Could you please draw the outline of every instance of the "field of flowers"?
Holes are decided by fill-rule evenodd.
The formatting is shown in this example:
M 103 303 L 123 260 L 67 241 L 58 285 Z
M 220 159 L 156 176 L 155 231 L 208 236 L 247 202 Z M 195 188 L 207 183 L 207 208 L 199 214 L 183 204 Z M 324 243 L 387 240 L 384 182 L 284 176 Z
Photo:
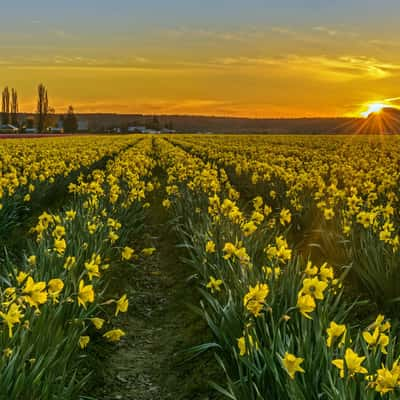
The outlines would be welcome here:
M 0 257 L 0 351 L 0 391 L 7 399 L 85 399 L 82 394 L 91 373 L 88 363 L 92 342 L 123 340 L 124 332 L 118 325 L 118 315 L 127 311 L 129 300 L 125 293 L 109 298 L 107 286 L 115 268 L 129 268 L 132 263 L 140 267 L 141 258 L 152 254 L 154 247 L 134 248 L 133 243 L 146 232 L 146 215 L 153 210 L 154 202 L 161 202 L 175 232 L 174 243 L 180 247 L 188 277 L 196 281 L 202 300 L 192 308 L 207 322 L 213 339 L 190 350 L 195 356 L 212 351 L 225 379 L 210 385 L 224 397 L 236 400 L 253 399 L 398 399 L 400 395 L 400 349 L 397 337 L 399 332 L 400 272 L 399 206 L 400 140 L 396 137 L 209 135 L 138 136 L 140 135 L 0 141 L 0 240 L 4 249 Z
M 85 348 L 89 347 L 92 335 L 113 343 L 125 335 L 118 325 L 118 314 L 127 311 L 129 302 L 124 292 L 117 298 L 105 298 L 107 277 L 118 264 L 131 262 L 135 250 L 127 245 L 143 230 L 143 213 L 146 193 L 153 190 L 151 175 L 154 163 L 148 154 L 151 150 L 151 142 L 124 137 L 114 138 L 100 138 L 48 139 L 0 142 L 0 218 L 2 229 L 1 241 L 8 245 L 7 236 L 17 228 L 21 237 L 18 243 L 13 245 L 13 255 L 5 251 L 1 259 L 0 315 L 2 322 L 0 341 L 2 355 L 0 359 L 1 399 L 73 399 L 78 397 L 90 375 L 90 369 L 85 363 Z M 46 203 L 46 194 L 60 190 L 59 180 L 67 184 L 66 193 L 62 193 L 62 204 L 54 210 L 38 209 L 42 203 Z M 31 213 L 38 214 L 32 223 Z M 70 179 L 73 171 L 77 172 L 74 179 Z

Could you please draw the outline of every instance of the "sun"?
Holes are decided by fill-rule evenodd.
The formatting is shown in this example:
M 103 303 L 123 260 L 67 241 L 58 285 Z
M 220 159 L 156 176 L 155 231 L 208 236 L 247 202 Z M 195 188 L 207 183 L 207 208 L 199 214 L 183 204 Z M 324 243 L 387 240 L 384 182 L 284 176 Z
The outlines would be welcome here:
M 368 107 L 367 111 L 361 112 L 361 115 L 366 118 L 372 113 L 379 113 L 381 112 L 383 108 L 388 107 L 388 105 L 383 103 L 375 102 L 377 103 L 371 103 L 366 106 Z

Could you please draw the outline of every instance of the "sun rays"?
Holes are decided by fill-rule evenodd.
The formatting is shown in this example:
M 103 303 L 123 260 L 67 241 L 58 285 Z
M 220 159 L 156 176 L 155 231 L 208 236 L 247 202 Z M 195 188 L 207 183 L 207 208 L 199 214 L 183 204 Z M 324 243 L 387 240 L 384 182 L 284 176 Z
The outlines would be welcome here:
M 370 103 L 368 106 L 368 107 L 367 111 L 361 112 L 361 116 L 362 116 L 365 118 L 369 117 L 371 113 L 380 113 L 385 107 L 389 107 L 389 105 L 379 102 L 375 102 L 377 103 Z

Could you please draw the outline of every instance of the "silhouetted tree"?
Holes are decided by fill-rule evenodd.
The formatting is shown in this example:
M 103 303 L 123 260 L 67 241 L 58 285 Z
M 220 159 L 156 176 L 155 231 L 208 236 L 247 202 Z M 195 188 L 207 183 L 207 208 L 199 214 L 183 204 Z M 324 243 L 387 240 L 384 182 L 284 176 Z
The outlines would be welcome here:
M 68 109 L 67 113 L 64 117 L 63 121 L 64 131 L 66 133 L 76 133 L 78 129 L 78 121 L 76 115 L 75 115 L 73 107 L 70 105 Z
M 37 129 L 39 133 L 41 133 L 45 131 L 47 122 L 47 119 L 49 111 L 48 100 L 48 96 L 46 87 L 42 84 L 39 84 L 38 88 L 38 92 L 37 115 Z
M 13 88 L 12 87 L 11 94 L 11 124 L 15 126 L 18 126 L 18 114 L 19 110 L 18 105 L 18 98 L 17 91 Z
M 2 93 L 2 124 L 9 124 L 10 120 L 10 93 L 8 87 L 5 87 Z

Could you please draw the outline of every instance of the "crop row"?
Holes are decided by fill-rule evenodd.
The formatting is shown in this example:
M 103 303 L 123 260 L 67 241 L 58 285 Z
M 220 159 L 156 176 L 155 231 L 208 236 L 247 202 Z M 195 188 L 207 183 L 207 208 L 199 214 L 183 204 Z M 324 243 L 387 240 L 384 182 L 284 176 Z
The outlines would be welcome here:
M 364 139 L 356 139 L 350 143 L 341 138 L 274 137 L 266 139 L 255 137 L 175 137 L 158 141 L 160 163 L 169 176 L 164 204 L 178 221 L 177 230 L 183 245 L 189 253 L 188 261 L 197 271 L 203 299 L 201 310 L 214 335 L 214 341 L 199 347 L 199 351 L 213 348 L 227 377 L 228 385 L 214 385 L 230 399 L 354 399 L 397 398 L 400 384 L 399 347 L 397 342 L 398 320 L 393 310 L 394 294 L 378 286 L 395 286 L 393 280 L 398 272 L 398 200 L 397 139 L 383 143 L 369 143 Z M 299 244 L 308 230 L 318 230 L 319 247 L 327 246 L 324 235 L 329 235 L 330 255 L 346 250 L 344 265 L 337 256 L 333 266 L 305 251 Z M 369 300 L 361 302 L 362 289 L 369 289 Z M 363 284 L 360 290 L 353 286 L 354 274 Z M 380 311 L 388 311 L 391 321 Z
M 93 341 L 118 341 L 125 333 L 118 326 L 118 315 L 127 311 L 129 300 L 124 292 L 109 299 L 106 289 L 107 283 L 115 268 L 126 268 L 128 272 L 136 252 L 129 245 L 143 229 L 144 204 L 147 193 L 153 190 L 151 171 L 154 163 L 148 155 L 152 143 L 144 139 L 134 146 L 126 146 L 133 140 L 119 139 L 116 144 L 107 139 L 90 142 L 81 139 L 66 142 L 70 148 L 63 148 L 59 142 L 49 143 L 48 154 L 61 152 L 65 162 L 54 172 L 49 157 L 48 164 L 37 171 L 45 177 L 45 181 L 58 174 L 66 175 L 83 164 L 89 165 L 105 155 L 121 151 L 108 161 L 105 169 L 95 169 L 70 183 L 69 188 L 72 198 L 59 209 L 49 211 L 44 209 L 30 230 L 31 237 L 21 247 L 21 257 L 17 259 L 5 257 L 1 262 L 0 307 L 1 326 L 0 331 L 0 344 L 2 351 L 0 362 L 1 381 L 0 385 L 1 399 L 77 399 L 92 373 L 87 351 Z M 28 174 L 28 186 L 36 179 Z M 39 151 L 32 152 L 37 160 Z M 14 146 L 9 152 L 15 151 Z

